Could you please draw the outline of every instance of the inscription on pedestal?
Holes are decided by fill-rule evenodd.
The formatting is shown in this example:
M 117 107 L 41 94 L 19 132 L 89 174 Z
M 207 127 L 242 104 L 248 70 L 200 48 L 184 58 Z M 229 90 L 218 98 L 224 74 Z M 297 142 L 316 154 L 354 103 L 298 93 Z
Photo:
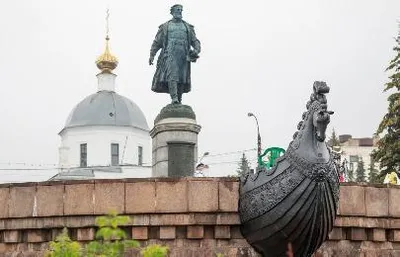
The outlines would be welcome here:
M 195 144 L 186 142 L 168 142 L 168 177 L 177 177 L 194 176 L 194 168 L 195 162 L 194 164 L 195 157 L 194 148 Z

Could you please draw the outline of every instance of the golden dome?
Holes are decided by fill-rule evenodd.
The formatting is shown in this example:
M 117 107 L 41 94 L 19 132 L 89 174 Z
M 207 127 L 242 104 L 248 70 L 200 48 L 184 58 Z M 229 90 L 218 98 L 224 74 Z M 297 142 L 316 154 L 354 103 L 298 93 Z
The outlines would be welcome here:
M 97 67 L 103 72 L 110 72 L 116 68 L 118 64 L 118 59 L 114 56 L 111 53 L 109 49 L 109 39 L 110 39 L 107 35 L 106 40 L 106 45 L 104 53 L 97 58 L 96 63 Z

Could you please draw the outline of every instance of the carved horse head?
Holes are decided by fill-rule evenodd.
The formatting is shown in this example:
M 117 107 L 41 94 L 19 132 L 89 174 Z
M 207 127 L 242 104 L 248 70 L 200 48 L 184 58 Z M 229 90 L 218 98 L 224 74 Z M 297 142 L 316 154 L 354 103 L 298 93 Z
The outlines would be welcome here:
M 327 102 L 326 98 L 324 94 L 329 92 L 329 87 L 323 82 L 316 81 L 313 86 L 314 90 L 314 94 L 310 97 L 312 101 L 318 101 L 320 104 L 317 110 L 314 111 L 312 119 L 315 132 L 315 136 L 318 142 L 324 142 L 326 138 L 326 129 L 330 121 L 330 116 L 335 112 L 327 110 Z
M 310 99 L 307 103 L 307 111 L 303 113 L 302 119 L 297 126 L 298 131 L 294 134 L 293 139 L 294 139 L 291 143 L 291 149 L 295 150 L 299 156 L 306 159 L 311 162 L 316 161 L 325 161 L 330 158 L 328 148 L 324 142 L 326 138 L 326 130 L 330 121 L 330 117 L 334 112 L 327 110 L 327 102 L 325 94 L 329 92 L 329 88 L 325 82 L 315 81 L 313 87 L 313 93 L 311 94 Z
M 326 129 L 330 121 L 330 114 L 331 116 L 334 112 L 333 111 L 329 111 L 322 109 L 313 113 L 313 125 L 315 129 L 315 135 L 316 139 L 320 142 L 324 142 L 326 138 Z

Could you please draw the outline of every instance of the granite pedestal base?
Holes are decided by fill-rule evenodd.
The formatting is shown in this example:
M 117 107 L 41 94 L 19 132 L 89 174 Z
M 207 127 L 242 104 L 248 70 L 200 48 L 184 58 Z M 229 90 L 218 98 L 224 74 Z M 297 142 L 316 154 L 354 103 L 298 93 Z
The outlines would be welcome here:
M 152 138 L 152 177 L 185 177 L 194 175 L 195 166 L 198 155 L 198 134 L 201 130 L 201 126 L 197 124 L 195 114 L 190 106 L 179 104 L 169 104 L 161 110 L 154 123 L 154 127 L 151 131 L 150 134 Z

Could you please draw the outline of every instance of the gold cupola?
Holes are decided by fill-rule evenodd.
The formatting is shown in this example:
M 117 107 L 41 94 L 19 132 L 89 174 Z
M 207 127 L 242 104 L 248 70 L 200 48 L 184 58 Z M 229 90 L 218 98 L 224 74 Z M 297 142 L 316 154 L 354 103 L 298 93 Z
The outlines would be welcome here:
M 109 9 L 107 9 L 106 22 L 106 44 L 104 53 L 97 58 L 96 63 L 97 67 L 101 70 L 101 73 L 112 73 L 113 70 L 117 67 L 118 63 L 118 59 L 114 56 L 111 54 L 109 44 L 110 37 L 109 36 Z
M 96 63 L 97 67 L 101 70 L 102 74 L 103 72 L 112 73 L 112 69 L 113 70 L 117 67 L 118 63 L 118 59 L 113 55 L 111 53 L 109 47 L 109 37 L 107 34 L 106 39 L 106 44 L 104 53 L 97 58 Z

